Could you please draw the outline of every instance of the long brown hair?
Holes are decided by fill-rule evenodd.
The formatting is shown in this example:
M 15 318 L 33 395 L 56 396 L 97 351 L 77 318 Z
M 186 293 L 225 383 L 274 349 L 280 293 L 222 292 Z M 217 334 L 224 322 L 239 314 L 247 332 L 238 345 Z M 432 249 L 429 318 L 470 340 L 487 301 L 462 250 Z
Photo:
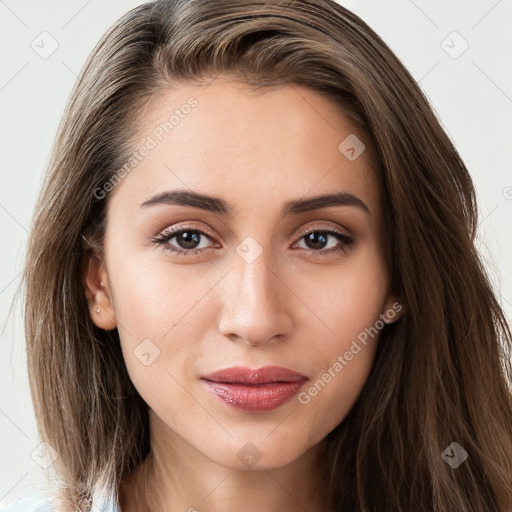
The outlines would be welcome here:
M 91 320 L 81 276 L 85 251 L 102 252 L 109 194 L 94 193 L 118 174 L 134 149 L 132 141 L 146 105 L 160 90 L 185 83 L 203 83 L 220 74 L 227 74 L 255 88 L 284 84 L 307 86 L 341 107 L 350 120 L 364 131 L 374 150 L 384 201 L 387 250 L 392 290 L 405 306 L 405 316 L 382 330 L 372 371 L 356 403 L 342 423 L 329 434 L 325 470 L 329 480 L 329 511 L 408 511 L 507 512 L 512 505 L 512 335 L 475 247 L 477 208 L 472 181 L 464 163 L 413 78 L 379 36 L 357 16 L 331 0 L 162 0 L 137 7 L 118 20 L 93 50 L 75 86 L 60 125 L 33 221 L 23 282 L 26 286 L 25 321 L 31 391 L 41 437 L 60 454 L 55 464 L 62 488 L 68 492 L 76 507 L 90 497 L 96 485 L 115 496 L 122 475 L 130 473 L 144 460 L 150 449 L 147 406 L 130 381 L 121 352 L 118 332 L 98 329 Z M 441 456 L 454 441 L 468 453 L 468 459 L 455 469 Z

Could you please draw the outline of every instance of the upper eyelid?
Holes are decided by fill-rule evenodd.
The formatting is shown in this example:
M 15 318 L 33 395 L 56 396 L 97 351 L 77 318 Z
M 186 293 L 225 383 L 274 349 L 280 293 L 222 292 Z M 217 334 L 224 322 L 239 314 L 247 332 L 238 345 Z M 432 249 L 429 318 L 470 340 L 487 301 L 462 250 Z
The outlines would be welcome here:
M 297 236 L 301 237 L 311 232 L 317 232 L 315 231 L 324 232 L 331 232 L 349 237 L 351 237 L 351 235 L 345 232 L 346 230 L 336 227 L 331 226 L 327 227 L 324 227 L 312 226 L 299 231 Z
M 216 237 L 207 230 L 203 228 L 199 228 L 185 225 L 185 226 L 176 227 L 172 227 L 166 228 L 160 232 L 159 232 L 157 236 L 161 235 L 165 236 L 169 235 L 172 238 L 177 235 L 184 231 L 192 231 L 197 232 L 210 238 L 216 241 Z

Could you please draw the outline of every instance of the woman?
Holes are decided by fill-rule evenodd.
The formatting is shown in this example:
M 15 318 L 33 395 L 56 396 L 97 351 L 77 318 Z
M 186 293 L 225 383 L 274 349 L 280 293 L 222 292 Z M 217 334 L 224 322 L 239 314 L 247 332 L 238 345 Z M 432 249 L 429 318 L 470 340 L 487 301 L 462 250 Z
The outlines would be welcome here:
M 61 125 L 33 223 L 24 278 L 27 287 L 26 324 L 31 389 L 42 440 L 54 449 L 58 496 L 43 502 L 41 510 L 198 511 L 297 511 L 507 511 L 512 509 L 512 466 L 511 333 L 474 246 L 477 218 L 474 189 L 468 171 L 414 80 L 382 40 L 358 17 L 332 1 L 166 1 L 142 4 L 117 21 L 93 51 L 75 87 Z M 12 510 L 30 509 L 22 499 Z

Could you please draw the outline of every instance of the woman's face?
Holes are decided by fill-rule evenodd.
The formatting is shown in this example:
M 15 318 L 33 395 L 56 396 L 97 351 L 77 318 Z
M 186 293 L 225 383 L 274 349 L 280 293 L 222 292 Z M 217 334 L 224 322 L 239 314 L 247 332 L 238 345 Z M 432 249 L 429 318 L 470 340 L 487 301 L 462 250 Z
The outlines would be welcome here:
M 124 359 L 134 385 L 150 408 L 153 443 L 179 438 L 212 461 L 233 468 L 276 468 L 294 461 L 319 442 L 343 420 L 358 397 L 369 374 L 384 312 L 395 314 L 384 258 L 380 191 L 376 175 L 371 166 L 368 143 L 335 106 L 314 91 L 298 86 L 284 86 L 256 94 L 245 86 L 218 79 L 206 87 L 184 86 L 161 94 L 146 113 L 133 154 L 137 164 L 116 185 L 109 200 L 104 267 L 89 266 L 85 283 L 96 302 L 90 312 L 96 324 L 105 329 L 118 328 Z M 280 367 L 269 371 L 249 372 L 265 367 Z M 326 195 L 338 200 L 312 199 Z

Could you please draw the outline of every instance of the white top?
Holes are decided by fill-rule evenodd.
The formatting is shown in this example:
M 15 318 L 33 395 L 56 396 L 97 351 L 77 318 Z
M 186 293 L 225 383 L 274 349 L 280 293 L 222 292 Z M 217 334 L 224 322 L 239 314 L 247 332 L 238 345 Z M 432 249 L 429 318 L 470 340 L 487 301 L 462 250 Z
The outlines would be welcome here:
M 51 502 L 52 498 L 50 497 L 25 497 L 19 499 L 5 508 L 0 509 L 0 512 L 55 512 L 55 510 L 52 506 Z M 113 500 L 109 500 L 101 496 L 99 499 L 93 501 L 92 512 L 120 512 L 117 504 Z

